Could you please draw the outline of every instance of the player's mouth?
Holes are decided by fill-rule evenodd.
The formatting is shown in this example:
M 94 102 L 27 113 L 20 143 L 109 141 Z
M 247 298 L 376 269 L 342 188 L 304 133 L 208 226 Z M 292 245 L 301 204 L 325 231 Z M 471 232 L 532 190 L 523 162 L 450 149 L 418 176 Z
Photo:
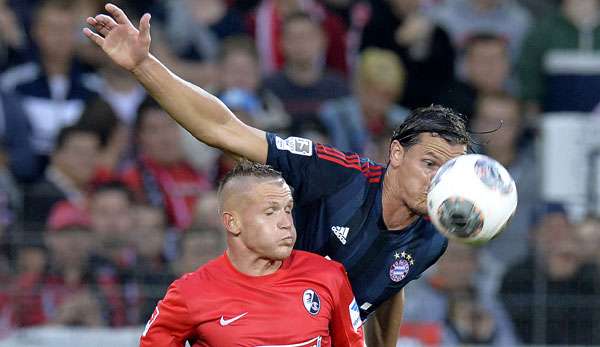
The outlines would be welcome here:
M 283 238 L 282 237 L 281 242 L 282 244 L 287 246 L 288 245 L 293 246 L 294 242 L 295 242 L 293 237 L 292 236 L 288 236 Z

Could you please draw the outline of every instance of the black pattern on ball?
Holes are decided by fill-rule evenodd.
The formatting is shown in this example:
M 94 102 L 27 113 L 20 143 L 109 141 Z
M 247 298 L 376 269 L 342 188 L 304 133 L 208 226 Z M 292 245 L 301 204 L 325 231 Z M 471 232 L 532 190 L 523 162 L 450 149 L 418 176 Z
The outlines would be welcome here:
M 450 234 L 460 238 L 468 238 L 476 236 L 483 229 L 483 217 L 481 211 L 471 202 L 461 198 L 452 197 L 447 199 L 439 206 L 438 211 L 439 222 L 444 229 Z

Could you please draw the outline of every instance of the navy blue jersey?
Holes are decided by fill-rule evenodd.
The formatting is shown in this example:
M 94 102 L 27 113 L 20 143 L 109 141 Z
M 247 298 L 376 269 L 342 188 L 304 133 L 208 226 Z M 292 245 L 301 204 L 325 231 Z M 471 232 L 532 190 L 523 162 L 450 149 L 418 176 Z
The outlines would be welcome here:
M 295 205 L 293 214 L 298 236 L 295 248 L 320 254 L 342 263 L 346 268 L 363 320 L 385 301 L 393 296 L 410 281 L 417 278 L 443 254 L 447 246 L 447 239 L 437 232 L 432 224 L 424 218 L 419 218 L 411 225 L 402 230 L 388 230 L 383 222 L 382 209 L 382 183 L 386 168 L 356 154 L 344 153 L 327 146 L 313 143 L 307 139 L 295 137 L 284 139 L 268 132 L 268 153 L 267 164 L 280 171 L 288 184 L 292 187 Z

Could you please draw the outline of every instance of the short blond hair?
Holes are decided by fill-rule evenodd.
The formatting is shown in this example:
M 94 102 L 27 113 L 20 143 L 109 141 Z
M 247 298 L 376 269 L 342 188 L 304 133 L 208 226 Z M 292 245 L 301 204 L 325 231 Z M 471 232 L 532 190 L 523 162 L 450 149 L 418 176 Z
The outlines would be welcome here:
M 368 48 L 360 55 L 355 77 L 357 83 L 363 85 L 376 85 L 390 91 L 397 97 L 401 95 L 404 89 L 406 78 L 406 73 L 404 65 L 396 53 L 390 50 L 378 48 Z

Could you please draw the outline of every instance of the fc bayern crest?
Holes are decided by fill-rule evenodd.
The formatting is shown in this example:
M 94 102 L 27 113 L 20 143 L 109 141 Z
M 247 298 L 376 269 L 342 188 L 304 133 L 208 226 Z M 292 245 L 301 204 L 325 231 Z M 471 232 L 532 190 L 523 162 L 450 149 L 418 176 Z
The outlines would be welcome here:
M 405 278 L 408 273 L 410 268 L 410 264 L 409 263 L 406 259 L 402 258 L 396 260 L 391 266 L 389 271 L 390 279 L 395 282 L 399 282 Z
M 303 294 L 303 302 L 304 306 L 309 313 L 314 316 L 318 314 L 320 310 L 320 300 L 318 295 L 314 290 L 310 289 L 306 289 Z

